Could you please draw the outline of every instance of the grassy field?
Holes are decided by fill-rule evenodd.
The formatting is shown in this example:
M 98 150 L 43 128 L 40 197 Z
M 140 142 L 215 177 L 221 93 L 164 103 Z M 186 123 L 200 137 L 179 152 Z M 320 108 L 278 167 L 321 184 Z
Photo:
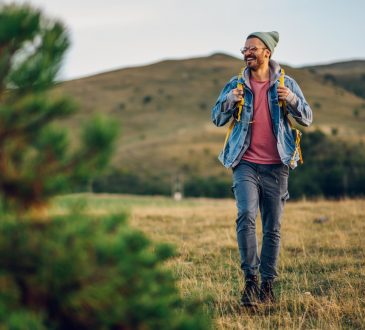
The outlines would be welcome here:
M 286 207 L 282 224 L 282 245 L 279 262 L 279 276 L 275 289 L 279 302 L 271 307 L 263 307 L 255 312 L 239 309 L 238 302 L 243 285 L 235 234 L 235 204 L 233 200 L 189 199 L 178 202 L 163 197 L 146 197 L 107 195 L 78 195 L 55 198 L 52 208 L 52 213 L 61 213 L 68 209 L 83 210 L 97 214 L 117 213 L 129 209 L 131 226 L 141 230 L 154 240 L 169 242 L 177 246 L 178 256 L 168 262 L 167 266 L 176 274 L 181 293 L 186 298 L 198 296 L 205 301 L 205 308 L 213 315 L 217 329 L 365 329 L 365 200 L 322 201 L 311 201 L 289 202 Z M 318 217 L 326 217 L 326 221 L 317 224 Z M 258 220 L 258 233 L 262 232 Z

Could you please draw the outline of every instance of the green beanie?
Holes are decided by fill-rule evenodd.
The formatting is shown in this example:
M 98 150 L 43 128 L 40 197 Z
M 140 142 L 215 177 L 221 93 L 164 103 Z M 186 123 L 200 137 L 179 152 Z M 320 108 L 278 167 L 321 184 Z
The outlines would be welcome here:
M 247 38 L 248 39 L 252 37 L 255 37 L 261 40 L 267 47 L 271 52 L 272 54 L 279 40 L 279 34 L 277 31 L 273 31 L 271 32 L 255 32 L 250 34 Z

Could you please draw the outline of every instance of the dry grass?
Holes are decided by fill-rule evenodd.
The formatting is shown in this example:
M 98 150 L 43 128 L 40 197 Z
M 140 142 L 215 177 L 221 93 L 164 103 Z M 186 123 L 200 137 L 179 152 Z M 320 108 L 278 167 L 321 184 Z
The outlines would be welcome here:
M 235 205 L 233 200 L 189 199 L 179 203 L 168 199 L 125 196 L 97 196 L 87 195 L 83 197 L 89 206 L 89 212 L 103 213 L 116 212 L 126 208 L 130 209 L 130 221 L 133 226 L 142 230 L 154 240 L 170 242 L 177 246 L 178 255 L 166 264 L 176 275 L 182 295 L 186 298 L 198 296 L 205 301 L 206 310 L 213 315 L 218 329 L 365 329 L 365 260 L 364 256 L 365 212 L 365 200 L 323 201 L 313 201 L 290 202 L 286 206 L 282 228 L 282 245 L 279 263 L 280 276 L 277 280 L 275 290 L 278 297 L 278 303 L 270 307 L 263 307 L 255 312 L 240 309 L 237 302 L 243 285 L 235 234 Z M 53 212 L 59 212 L 76 197 L 58 198 Z M 314 223 L 318 216 L 325 216 L 328 220 L 323 223 Z

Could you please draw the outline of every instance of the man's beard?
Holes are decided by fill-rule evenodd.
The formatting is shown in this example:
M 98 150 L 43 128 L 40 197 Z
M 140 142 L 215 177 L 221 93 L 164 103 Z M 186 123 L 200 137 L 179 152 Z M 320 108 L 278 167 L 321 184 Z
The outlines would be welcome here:
M 252 70 L 255 71 L 264 63 L 263 59 L 257 56 L 250 55 L 246 57 L 245 56 L 245 60 L 247 67 L 248 67 Z

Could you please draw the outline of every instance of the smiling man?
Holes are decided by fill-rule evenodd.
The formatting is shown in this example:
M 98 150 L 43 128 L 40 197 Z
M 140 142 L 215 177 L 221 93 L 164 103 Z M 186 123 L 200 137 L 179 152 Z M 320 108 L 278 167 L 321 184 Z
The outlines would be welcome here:
M 290 76 L 284 75 L 284 86 L 280 86 L 281 68 L 271 57 L 279 40 L 279 32 L 256 32 L 249 35 L 241 51 L 247 66 L 241 77 L 233 77 L 222 90 L 212 111 L 212 121 L 217 126 L 224 126 L 233 116 L 235 124 L 218 158 L 226 168 L 232 168 L 233 176 L 233 190 L 238 211 L 236 222 L 237 241 L 241 259 L 241 268 L 245 277 L 245 287 L 240 303 L 244 306 L 254 306 L 260 303 L 273 303 L 275 299 L 272 283 L 277 276 L 277 262 L 279 253 L 281 218 L 285 202 L 289 198 L 288 187 L 289 167 L 295 168 L 299 159 L 293 134 L 287 115 L 288 112 L 300 125 L 309 126 L 312 122 L 312 111 L 297 83 Z M 263 233 L 261 252 L 259 257 L 256 234 L 256 219 L 259 209 L 261 214 Z M 244 98 L 244 102 L 241 113 L 238 106 Z M 278 105 L 285 101 L 285 109 Z M 259 287 L 259 273 L 261 277 L 261 287 Z

